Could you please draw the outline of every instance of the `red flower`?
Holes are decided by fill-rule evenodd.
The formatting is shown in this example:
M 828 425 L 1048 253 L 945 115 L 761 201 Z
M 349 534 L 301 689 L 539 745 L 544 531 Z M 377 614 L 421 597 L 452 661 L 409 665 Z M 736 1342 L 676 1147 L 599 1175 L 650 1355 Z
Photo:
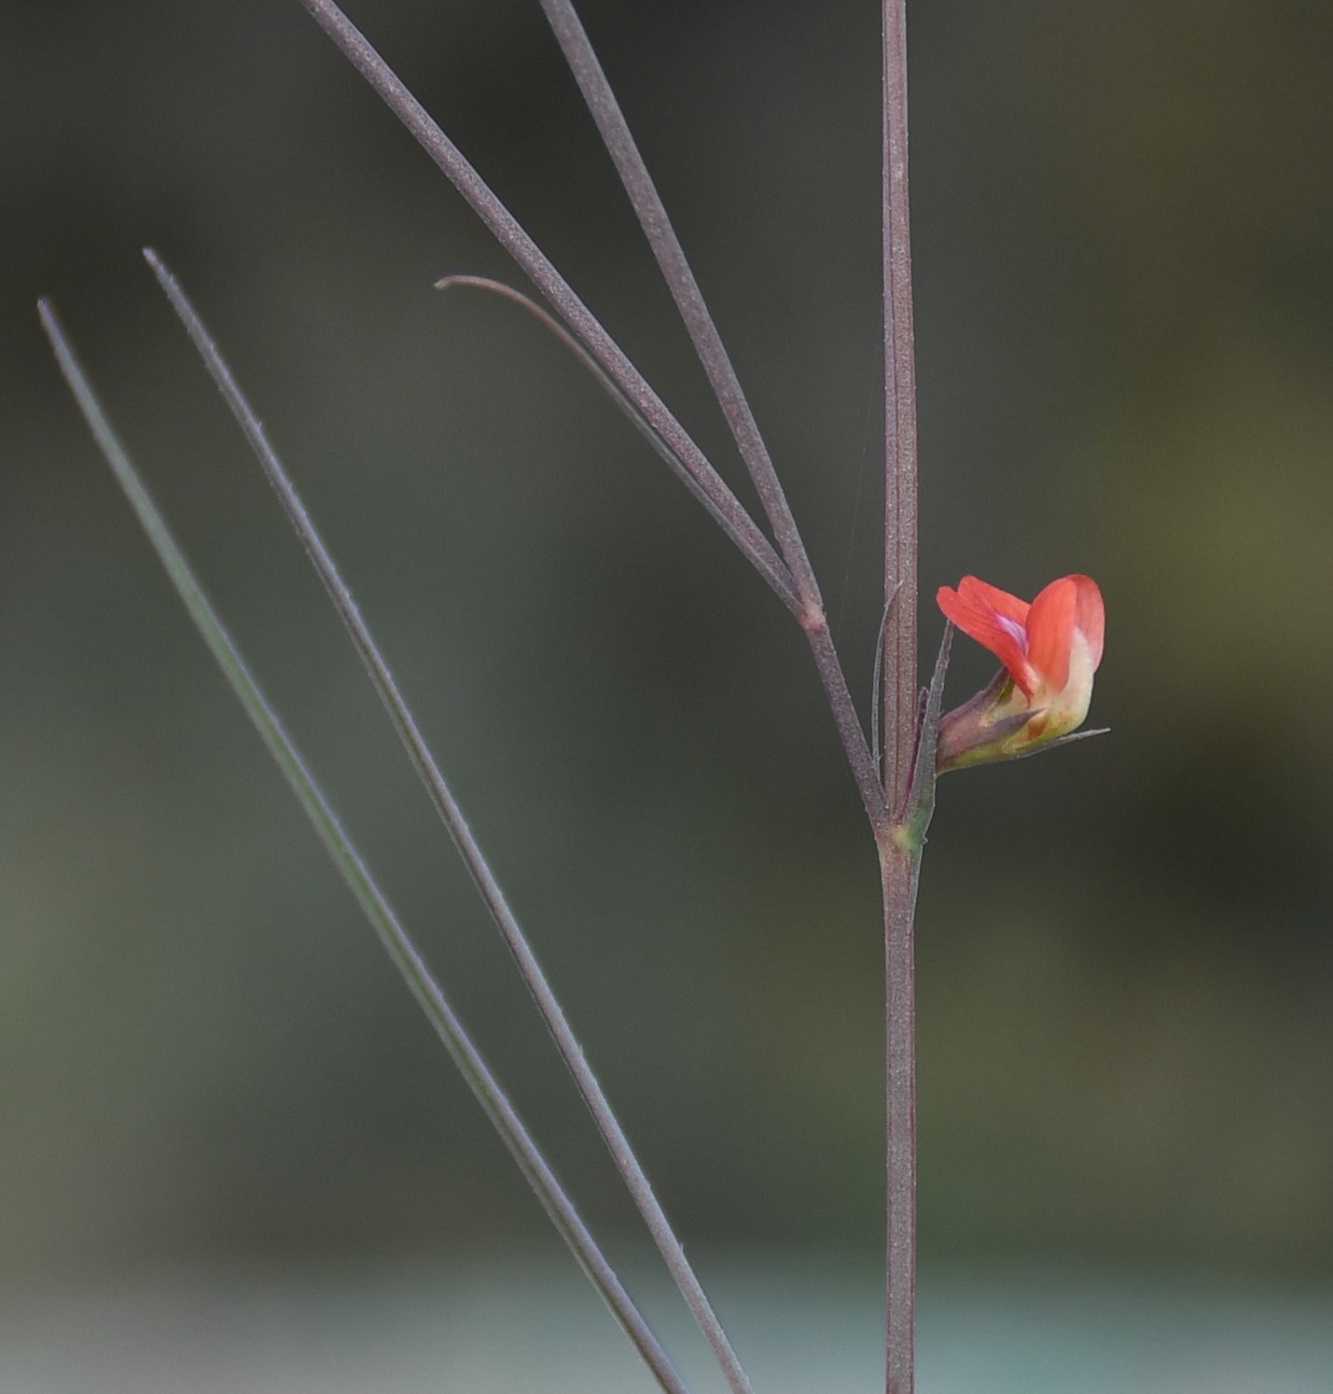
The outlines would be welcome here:
M 1103 599 L 1095 582 L 1085 575 L 1071 575 L 1048 584 L 1031 604 L 968 575 L 956 589 L 941 586 L 936 599 L 945 616 L 959 629 L 993 652 L 1005 667 L 985 690 L 940 721 L 938 771 L 1022 755 L 1071 733 L 1084 721 L 1090 704 L 1094 674 L 1102 657 L 1105 625 Z

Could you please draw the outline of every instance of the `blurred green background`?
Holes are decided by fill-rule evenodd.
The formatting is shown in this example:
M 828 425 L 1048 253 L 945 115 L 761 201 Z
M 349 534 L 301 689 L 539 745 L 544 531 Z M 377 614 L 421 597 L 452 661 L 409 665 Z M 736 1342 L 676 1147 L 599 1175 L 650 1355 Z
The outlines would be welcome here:
M 293 0 L 0 1 L 0 641 L 0 1278 L 62 1282 L 182 1264 L 436 1261 L 557 1245 L 386 962 L 190 628 L 78 419 L 41 339 L 32 305 L 51 294 L 214 597 L 465 1014 L 597 1226 L 628 1232 L 633 1220 L 501 950 L 246 450 L 138 256 L 157 246 L 209 319 L 337 554 L 689 1245 L 852 1251 L 872 1265 L 882 1229 L 881 972 L 874 854 L 803 644 L 789 618 L 574 362 L 516 309 L 484 295 L 430 289 L 448 271 L 519 277 L 440 175 Z M 950 777 L 933 829 L 919 916 L 921 1229 L 926 1264 L 1051 1261 L 1326 1282 L 1333 1274 L 1333 547 L 1333 8 L 1310 0 L 1137 0 L 1114 6 L 934 0 L 911 9 L 912 181 L 921 421 L 923 594 L 970 571 L 1022 595 L 1076 569 L 1102 583 L 1110 631 L 1092 716 L 1113 735 L 1045 760 Z M 819 569 L 853 688 L 865 705 L 879 602 L 878 8 L 871 1 L 589 0 L 581 7 L 749 389 Z M 350 11 L 744 491 L 690 350 L 535 3 L 522 0 L 360 0 Z M 990 675 L 987 656 L 960 645 L 950 691 L 961 700 Z M 922 648 L 933 652 L 940 617 L 925 605 Z

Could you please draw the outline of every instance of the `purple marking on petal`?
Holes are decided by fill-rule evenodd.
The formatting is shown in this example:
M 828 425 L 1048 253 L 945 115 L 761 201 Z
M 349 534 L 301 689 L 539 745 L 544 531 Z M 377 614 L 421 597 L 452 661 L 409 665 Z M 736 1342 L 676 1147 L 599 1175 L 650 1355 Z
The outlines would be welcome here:
M 1025 626 L 1013 619 L 996 613 L 993 618 L 1012 636 L 1025 656 L 1028 651 L 1028 638 Z

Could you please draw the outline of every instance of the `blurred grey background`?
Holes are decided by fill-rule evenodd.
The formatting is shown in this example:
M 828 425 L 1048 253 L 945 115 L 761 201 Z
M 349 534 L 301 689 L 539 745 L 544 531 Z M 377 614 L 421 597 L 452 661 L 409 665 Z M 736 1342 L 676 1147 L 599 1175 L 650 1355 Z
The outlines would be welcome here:
M 0 1281 L 13 1290 L 220 1265 L 376 1267 L 558 1254 L 558 1244 L 387 964 L 188 624 L 89 440 L 40 338 L 33 303 L 50 294 L 215 599 L 457 1001 L 595 1224 L 615 1237 L 634 1221 L 491 931 L 243 444 L 138 256 L 151 243 L 181 275 L 246 386 L 359 596 L 689 1246 L 739 1253 L 843 1253 L 872 1286 L 882 1224 L 881 971 L 874 854 L 802 641 L 785 613 L 575 363 L 513 306 L 431 284 L 448 271 L 520 278 L 441 176 L 293 0 L 0 1 Z M 938 0 L 911 8 L 912 181 L 921 421 L 923 594 L 970 571 L 1025 596 L 1070 570 L 1094 574 L 1107 596 L 1110 636 L 1092 713 L 1113 735 L 1045 760 L 952 776 L 942 787 L 919 911 L 921 1234 L 927 1271 L 1031 1263 L 1326 1286 L 1333 1273 L 1333 548 L 1333 8 L 1310 0 L 1135 0 L 1114 6 Z M 589 0 L 581 7 L 749 389 L 818 565 L 854 692 L 867 703 L 879 588 L 878 6 L 746 0 Z M 527 0 L 361 0 L 349 10 L 744 491 L 697 366 L 537 6 Z M 957 648 L 951 694 L 961 700 L 990 675 L 988 656 Z M 922 648 L 933 652 L 940 616 L 925 604 Z

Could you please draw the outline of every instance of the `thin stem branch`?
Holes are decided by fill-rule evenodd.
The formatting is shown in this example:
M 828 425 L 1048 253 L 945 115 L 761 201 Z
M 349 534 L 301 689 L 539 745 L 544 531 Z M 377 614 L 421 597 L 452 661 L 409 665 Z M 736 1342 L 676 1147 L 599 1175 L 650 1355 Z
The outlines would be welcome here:
M 835 723 L 871 824 L 877 835 L 887 831 L 890 823 L 880 787 L 878 764 L 866 740 L 821 610 L 807 614 L 801 623 L 813 653 Z M 670 448 L 564 325 L 526 295 L 491 278 L 457 275 L 438 281 L 437 288 L 446 289 L 456 286 L 471 286 L 498 294 L 530 312 L 573 353 L 664 457 L 670 458 Z
M 840 740 L 873 832 L 877 836 L 882 835 L 891 825 L 878 770 L 829 631 L 826 618 L 822 610 L 802 623 Z
M 567 348 L 590 374 L 717 523 L 725 529 L 728 521 L 697 482 L 669 444 L 565 324 L 531 297 L 499 280 L 479 275 L 453 274 L 435 282 L 435 288 L 444 291 L 459 287 L 481 289 L 497 295 L 524 309 Z
M 799 615 L 804 604 L 788 567 L 692 438 L 520 224 L 372 46 L 332 0 L 300 1 L 400 120 L 574 332 L 612 380 L 660 434 L 713 505 L 724 530 L 788 608 Z
M 908 187 L 906 0 L 883 0 L 883 146 L 882 191 L 885 358 L 885 546 L 884 591 L 887 614 L 883 787 L 895 824 L 895 835 L 880 842 L 885 931 L 887 1236 L 886 1241 L 886 1394 L 913 1394 L 915 1379 L 916 1227 L 916 1178 L 917 1166 L 914 915 L 922 843 L 901 837 L 917 740 L 917 664 L 918 556 L 916 407 Z M 928 770 L 917 773 L 929 780 L 933 798 L 933 746 Z
M 817 584 L 787 500 L 745 394 L 665 208 L 571 0 L 539 0 L 623 184 L 758 493 L 780 549 L 807 603 L 820 604 Z
M 792 511 L 747 399 L 671 221 L 604 72 L 570 0 L 541 0 L 542 7 L 619 175 L 757 491 L 803 603 L 797 615 L 810 645 L 843 746 L 871 825 L 878 833 L 888 826 L 881 780 L 828 629 L 822 596 Z
M 393 962 L 556 1227 L 666 1394 L 688 1394 L 688 1389 L 629 1296 L 427 966 L 212 607 L 102 409 L 50 304 L 42 301 L 38 311 L 62 371 L 93 434 L 196 627 Z
M 266 434 L 204 324 L 161 259 L 149 249 L 145 257 L 193 341 L 284 508 L 349 635 L 438 814 L 450 834 L 545 1023 L 552 1038 L 672 1276 L 722 1368 L 734 1394 L 749 1394 L 750 1383 L 679 1241 L 523 931 L 365 621 Z

